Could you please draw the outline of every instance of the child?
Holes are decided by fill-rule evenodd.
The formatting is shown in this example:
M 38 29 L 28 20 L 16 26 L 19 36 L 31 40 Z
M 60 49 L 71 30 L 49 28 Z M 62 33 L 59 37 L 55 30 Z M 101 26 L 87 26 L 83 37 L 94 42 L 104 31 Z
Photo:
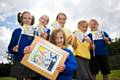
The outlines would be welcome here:
M 99 70 L 100 68 L 100 70 L 103 75 L 103 80 L 108 80 L 108 74 L 110 74 L 110 71 L 108 63 L 108 57 L 107 44 L 110 44 L 110 39 L 107 33 L 99 30 L 98 28 L 99 24 L 97 20 L 93 19 L 91 19 L 89 23 L 90 25 L 91 33 L 88 34 L 88 35 L 91 39 L 93 43 L 93 50 L 91 50 L 91 57 L 92 57 L 90 61 L 90 68 L 93 75 L 94 80 L 96 80 L 96 75 L 98 74 Z
M 86 20 L 82 20 L 78 22 L 78 30 L 77 30 L 73 33 L 73 37 L 72 41 L 73 43 L 72 44 L 73 48 L 73 52 L 76 58 L 78 63 L 77 74 L 77 80 L 92 80 L 92 75 L 89 68 L 90 53 L 90 47 L 91 41 L 85 34 L 87 30 L 88 26 L 88 22 Z
M 34 23 L 34 17 L 29 13 L 31 12 L 25 11 L 22 13 L 18 13 L 18 21 L 22 27 L 22 30 L 21 28 L 15 29 L 12 35 L 10 43 L 8 47 L 8 49 L 9 53 L 13 54 L 14 62 L 14 64 L 11 70 L 11 75 L 12 77 L 16 77 L 17 79 L 18 80 L 30 80 L 34 79 L 32 80 L 37 80 L 37 74 L 32 71 L 21 64 L 20 62 L 25 54 L 24 55 L 24 50 L 25 46 L 26 46 L 30 45 L 34 38 L 33 36 L 34 32 L 34 30 L 32 26 Z
M 66 47 L 67 47 L 65 34 L 61 29 L 57 29 L 53 31 L 50 37 L 50 42 L 61 48 L 69 53 L 69 55 L 67 59 L 66 60 L 64 65 L 59 65 L 57 68 L 58 71 L 60 72 L 56 80 L 72 80 L 73 76 L 74 73 L 77 68 L 77 63 L 74 56 L 73 55 L 71 51 L 72 50 L 67 49 Z M 45 78 L 41 78 L 41 80 L 48 80 Z
M 67 17 L 65 13 L 61 12 L 57 14 L 57 16 L 56 16 L 56 21 L 57 23 L 60 26 L 59 28 L 56 28 L 57 25 L 53 26 L 53 27 L 55 27 L 55 29 L 62 29 L 65 32 L 66 38 L 67 40 L 66 41 L 67 41 L 67 44 L 69 44 L 70 38 L 72 36 L 72 33 L 71 30 L 68 29 L 68 28 L 65 27 L 65 24 L 67 19 Z M 68 45 L 68 47 L 71 51 L 73 51 L 72 47 L 71 47 L 71 45 Z M 53 30 L 54 30 L 54 29 Z
M 35 30 L 35 33 L 33 33 L 37 36 L 39 36 L 47 40 L 49 40 L 50 33 L 50 29 L 45 26 L 47 25 L 49 21 L 49 17 L 46 15 L 42 15 L 39 20 L 39 23 Z M 30 46 L 26 46 L 24 50 L 25 53 L 31 53 L 32 51 L 31 47 Z
M 46 24 L 47 25 L 49 21 L 49 17 L 46 15 L 42 15 L 39 20 L 39 23 L 37 27 L 37 31 L 38 33 L 37 34 L 47 40 L 49 39 L 50 31 L 50 30 L 51 29 L 47 28 Z
M 51 26 L 55 28 L 52 30 L 57 29 L 61 29 L 65 32 L 66 38 L 67 40 L 72 34 L 72 32 L 67 28 L 65 28 L 65 25 L 67 18 L 66 14 L 62 12 L 58 13 L 56 17 L 56 21 L 58 25 L 60 27 L 56 27 L 57 25 L 53 25 Z

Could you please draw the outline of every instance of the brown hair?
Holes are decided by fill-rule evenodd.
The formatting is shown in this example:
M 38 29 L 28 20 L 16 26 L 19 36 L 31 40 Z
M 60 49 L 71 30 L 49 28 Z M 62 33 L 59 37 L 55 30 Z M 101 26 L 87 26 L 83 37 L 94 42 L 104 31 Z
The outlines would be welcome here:
M 64 15 L 67 20 L 67 17 L 65 13 L 61 12 L 57 14 L 56 21 L 60 15 Z
M 82 25 L 86 23 L 87 24 L 89 23 L 85 20 L 82 20 L 78 22 L 78 27 L 79 29 Z
M 30 12 L 26 11 L 22 12 L 24 13 L 19 12 L 17 15 L 18 24 L 19 22 L 22 27 L 23 25 L 23 21 L 22 23 L 23 16 L 25 13 L 29 13 L 30 15 Z M 33 25 L 35 21 L 34 15 L 33 17 L 32 15 L 32 20 L 31 25 Z
M 65 32 L 63 30 L 59 29 L 54 29 L 56 30 L 53 30 L 52 34 L 50 36 L 50 42 L 56 45 L 56 42 L 55 41 L 57 33 L 62 32 L 64 38 L 64 42 L 63 46 L 66 47 L 67 47 L 66 39 Z

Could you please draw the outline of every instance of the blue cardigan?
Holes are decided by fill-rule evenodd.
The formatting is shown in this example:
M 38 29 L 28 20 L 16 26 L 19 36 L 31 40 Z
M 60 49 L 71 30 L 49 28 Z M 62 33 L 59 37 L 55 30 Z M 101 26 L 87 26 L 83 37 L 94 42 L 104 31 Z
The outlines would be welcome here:
M 77 70 L 77 65 L 78 67 L 75 57 L 74 58 L 73 53 L 71 52 L 72 51 L 66 48 L 62 49 L 66 51 L 70 54 L 69 55 L 66 60 L 65 63 L 65 70 L 63 72 L 59 73 L 59 74 L 56 80 L 72 80 L 73 79 L 73 75 L 76 70 Z M 39 80 L 49 80 L 45 78 L 46 77 L 41 77 L 41 79 Z
M 10 40 L 9 46 L 8 46 L 8 51 L 10 54 L 13 54 L 13 59 L 14 59 L 14 61 L 21 61 L 24 55 L 24 53 L 23 53 L 24 49 L 26 46 L 30 45 L 32 42 L 34 38 L 34 37 L 23 34 L 21 35 L 21 32 L 22 32 L 21 28 L 18 28 L 14 30 L 13 34 L 12 34 L 11 40 Z M 19 48 L 18 48 L 18 52 L 15 52 L 13 51 L 13 47 L 16 46 L 18 44 Z M 18 44 L 18 42 L 20 38 L 20 41 L 19 44 Z M 21 36 L 20 35 L 21 35 Z

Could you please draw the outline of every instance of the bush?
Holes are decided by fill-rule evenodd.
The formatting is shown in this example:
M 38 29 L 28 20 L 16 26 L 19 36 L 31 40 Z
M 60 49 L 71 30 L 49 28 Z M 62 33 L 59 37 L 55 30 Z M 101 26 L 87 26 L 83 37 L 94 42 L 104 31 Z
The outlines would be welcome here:
M 119 55 L 115 55 L 109 56 L 109 61 L 110 69 L 120 69 L 120 53 Z
M 0 64 L 0 77 L 8 77 L 10 73 L 11 67 L 13 65 L 9 64 Z

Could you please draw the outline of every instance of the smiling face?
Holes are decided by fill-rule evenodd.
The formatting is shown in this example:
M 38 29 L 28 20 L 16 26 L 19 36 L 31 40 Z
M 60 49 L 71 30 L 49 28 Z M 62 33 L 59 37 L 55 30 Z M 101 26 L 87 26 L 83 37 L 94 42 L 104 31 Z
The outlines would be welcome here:
M 64 13 L 59 13 L 56 18 L 57 22 L 63 27 L 64 27 L 67 17 L 66 16 Z
M 98 20 L 93 20 L 95 19 L 91 20 L 89 24 L 90 26 L 91 31 L 97 31 L 99 25 L 97 21 Z
M 50 36 L 50 42 L 57 46 L 61 48 L 63 48 L 63 46 L 67 46 L 66 41 L 66 37 L 64 31 L 61 30 L 61 29 L 58 29 L 54 30 Z
M 78 25 L 78 29 L 83 32 L 85 33 L 87 31 L 88 25 L 87 21 L 83 20 L 79 22 Z
M 41 25 L 46 26 L 47 25 L 49 21 L 49 17 L 46 15 L 44 15 L 40 17 L 39 21 Z
M 64 37 L 62 32 L 58 32 L 55 38 L 55 40 L 56 46 L 61 47 L 63 46 L 64 42 Z
M 30 13 L 26 12 L 27 13 L 23 13 L 22 16 L 22 24 L 25 25 L 31 25 L 32 21 L 32 17 Z

